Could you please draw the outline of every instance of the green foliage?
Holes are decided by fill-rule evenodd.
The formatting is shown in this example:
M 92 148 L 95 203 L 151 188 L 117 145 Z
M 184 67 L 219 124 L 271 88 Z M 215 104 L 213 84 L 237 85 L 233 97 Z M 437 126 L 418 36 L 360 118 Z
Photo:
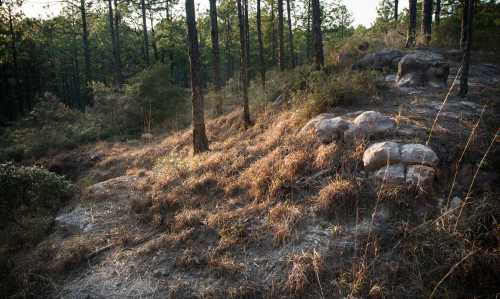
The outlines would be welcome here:
M 12 163 L 0 164 L 0 223 L 3 228 L 0 235 L 4 245 L 21 246 L 26 242 L 30 242 L 41 239 L 44 235 L 35 235 L 40 230 L 47 230 L 55 213 L 62 205 L 66 201 L 71 197 L 75 190 L 72 184 L 63 177 L 44 169 L 36 166 L 32 167 L 16 166 Z M 33 227 L 29 224 L 35 224 Z
M 11 160 L 19 160 L 29 158 L 36 158 L 48 153 L 71 148 L 80 144 L 96 140 L 98 136 L 98 127 L 91 117 L 77 110 L 71 109 L 57 100 L 54 96 L 47 94 L 44 97 L 39 99 L 38 102 L 27 116 L 6 129 L 0 138 L 0 142 L 3 146 L 0 150 L 0 161 Z

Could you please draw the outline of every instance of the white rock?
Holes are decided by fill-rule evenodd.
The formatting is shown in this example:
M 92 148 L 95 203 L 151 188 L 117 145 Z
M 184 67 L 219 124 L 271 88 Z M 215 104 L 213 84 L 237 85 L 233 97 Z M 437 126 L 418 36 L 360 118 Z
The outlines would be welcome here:
M 357 127 L 362 130 L 367 134 L 370 135 L 378 133 L 382 133 L 394 129 L 396 125 L 395 121 L 391 118 L 384 115 L 379 112 L 373 111 L 366 111 L 354 119 L 353 124 Z
M 363 160 L 364 166 L 367 170 L 371 170 L 379 168 L 387 164 L 392 164 L 400 162 L 401 158 L 400 151 L 400 147 L 398 143 L 392 142 L 382 142 L 371 145 L 363 154 Z
M 420 144 L 406 144 L 401 147 L 401 162 L 408 164 L 421 164 L 436 167 L 439 162 L 439 159 L 436 154 L 432 149 L 427 146 Z
M 345 130 L 349 128 L 349 123 L 339 116 L 334 118 L 329 118 L 321 120 L 316 124 L 316 133 L 319 138 L 322 142 L 327 143 L 337 139 L 342 138 Z
M 392 165 L 384 166 L 375 172 L 375 178 L 389 184 L 403 184 L 405 181 L 405 166 L 402 164 L 394 164 Z
M 435 170 L 432 167 L 420 165 L 411 165 L 407 167 L 406 178 L 406 183 L 410 185 L 417 186 L 426 189 L 431 188 L 435 174 Z
M 460 197 L 456 196 L 451 200 L 450 205 L 450 209 L 458 209 L 456 208 L 460 207 L 461 203 L 462 203 L 462 199 Z
M 324 113 L 315 117 L 308 121 L 306 125 L 301 129 L 302 134 L 303 133 L 315 128 L 319 121 L 326 119 L 333 118 L 335 117 L 335 115 L 330 113 Z

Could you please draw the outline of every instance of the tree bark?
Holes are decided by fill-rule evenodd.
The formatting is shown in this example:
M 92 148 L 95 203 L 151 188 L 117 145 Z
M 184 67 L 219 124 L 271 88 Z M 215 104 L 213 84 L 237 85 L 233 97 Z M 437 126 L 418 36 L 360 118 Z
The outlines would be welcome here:
M 436 0 L 435 15 L 435 24 L 438 26 L 440 23 L 441 7 L 441 0 Z
M 467 21 L 465 25 L 465 45 L 463 60 L 463 67 L 460 80 L 460 88 L 459 95 L 464 98 L 468 92 L 468 81 L 470 65 L 471 50 L 472 44 L 473 21 L 474 9 L 474 0 L 465 0 L 467 3 L 466 19 Z
M 398 12 L 399 0 L 395 0 L 394 3 L 394 19 L 397 23 L 398 19 Z
M 259 50 L 260 70 L 261 76 L 262 86 L 265 91 L 265 80 L 266 69 L 264 55 L 263 45 L 263 41 L 261 23 L 261 0 L 257 0 L 257 16 L 256 14 L 257 28 L 258 42 Z
M 320 70 L 324 64 L 323 43 L 322 39 L 321 22 L 321 9 L 319 0 L 312 0 L 312 15 L 313 45 L 315 56 L 314 62 L 316 70 Z
M 222 114 L 222 98 L 219 93 L 221 88 L 220 69 L 220 64 L 218 27 L 217 12 L 216 0 L 210 0 L 210 12 L 211 34 L 212 47 L 213 63 L 213 75 L 214 85 L 216 93 L 217 99 L 215 110 L 216 114 Z
M 278 22 L 278 60 L 280 71 L 284 71 L 286 64 L 285 54 L 284 43 L 284 27 L 283 6 L 283 0 L 277 0 Z
M 146 65 L 148 66 L 150 65 L 149 48 L 148 33 L 147 28 L 147 24 L 146 9 L 145 0 L 140 0 L 142 17 L 143 37 L 144 57 Z
M 91 105 L 92 103 L 91 93 L 89 85 L 91 80 L 91 56 L 89 44 L 89 39 L 86 11 L 86 4 L 85 0 L 80 0 L 80 8 L 82 24 L 82 37 L 84 57 L 84 72 L 85 77 L 84 98 L 85 102 L 84 105 Z
M 118 7 L 118 0 L 114 0 L 115 14 L 115 20 L 114 18 L 115 24 L 115 28 L 114 33 L 115 31 L 116 47 L 116 48 L 117 59 L 118 83 L 120 87 L 123 83 L 122 63 L 121 58 L 121 46 L 120 27 L 121 17 L 119 8 Z
M 293 37 L 292 24 L 291 17 L 291 13 L 290 0 L 286 0 L 287 7 L 287 11 L 289 38 L 289 47 L 291 63 L 292 68 L 295 68 L 296 64 L 295 52 L 294 48 Z
M 193 154 L 197 154 L 209 150 L 208 139 L 205 131 L 204 114 L 204 102 L 200 79 L 200 62 L 198 42 L 198 36 L 196 24 L 194 4 L 194 0 L 186 0 L 185 3 L 187 28 L 189 47 L 190 66 L 191 78 L 192 102 L 192 114 L 193 136 Z
M 242 84 L 243 92 L 243 121 L 245 128 L 248 128 L 251 124 L 249 109 L 248 98 L 248 72 L 247 68 L 248 66 L 247 55 L 246 51 L 247 51 L 246 41 L 247 41 L 245 29 L 245 21 L 243 13 L 243 9 L 241 2 L 241 0 L 237 0 L 238 19 L 239 23 L 240 43 L 240 59 L 241 63 L 240 68 L 240 79 Z
M 225 20 L 226 24 L 225 48 L 226 56 L 226 78 L 228 79 L 233 76 L 232 75 L 234 71 L 234 65 L 232 51 L 232 29 L 231 16 L 227 15 Z
M 417 0 L 409 0 L 409 19 L 407 37 L 405 48 L 410 48 L 415 46 L 416 31 L 417 11 Z
M 423 2 L 422 23 L 422 30 L 421 30 L 424 36 L 424 45 L 429 46 L 431 40 L 432 32 L 432 8 L 433 4 L 432 1 L 434 0 L 424 0 Z
M 467 0 L 462 0 L 462 10 L 461 29 L 460 43 L 460 47 L 462 50 L 465 46 L 466 38 L 467 32 L 466 34 L 467 29 L 466 28 L 468 21 L 469 1 Z
M 243 8 L 243 12 L 245 24 L 245 35 L 246 41 L 245 46 L 246 44 L 246 50 L 245 55 L 246 53 L 247 73 L 247 81 L 249 80 L 248 73 L 248 68 L 250 64 L 250 29 L 249 25 L 248 6 L 248 0 L 243 0 L 244 5 Z M 247 85 L 248 87 L 248 82 Z
M 155 37 L 153 13 L 150 10 L 150 19 L 151 37 L 152 48 L 153 50 L 154 60 L 155 62 L 158 61 L 158 51 L 156 39 Z
M 311 0 L 306 0 L 307 2 L 307 15 L 306 42 L 306 61 L 310 61 L 311 53 L 311 46 L 312 42 L 311 31 Z
M 276 59 L 277 55 L 276 51 L 277 45 L 277 38 L 275 22 L 275 0 L 271 0 L 271 14 L 270 18 L 271 38 L 272 66 L 276 64 Z

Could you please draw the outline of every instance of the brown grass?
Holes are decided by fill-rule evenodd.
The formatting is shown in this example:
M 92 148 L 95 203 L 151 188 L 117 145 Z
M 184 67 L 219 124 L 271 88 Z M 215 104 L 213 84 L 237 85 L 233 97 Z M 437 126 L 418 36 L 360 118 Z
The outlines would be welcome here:
M 359 195 L 358 186 L 353 182 L 349 180 L 336 178 L 323 188 L 320 190 L 319 195 L 316 201 L 316 207 L 321 214 L 329 216 L 345 217 L 355 212 L 358 205 Z
M 284 287 L 294 296 L 299 296 L 305 293 L 308 288 L 317 283 L 322 293 L 322 287 L 320 282 L 320 278 L 325 266 L 322 256 L 317 251 L 308 251 L 310 252 L 305 252 L 291 256 L 290 261 L 291 267 L 289 271 L 287 280 Z
M 202 225 L 205 218 L 205 211 L 198 209 L 186 209 L 177 213 L 175 216 L 174 228 L 178 231 L 184 230 L 184 229 Z
M 268 217 L 268 221 L 271 225 L 274 237 L 274 242 L 276 245 L 280 245 L 284 243 L 291 238 L 294 231 L 298 223 L 303 216 L 302 208 L 296 205 L 288 203 L 281 203 L 281 202 L 270 209 Z

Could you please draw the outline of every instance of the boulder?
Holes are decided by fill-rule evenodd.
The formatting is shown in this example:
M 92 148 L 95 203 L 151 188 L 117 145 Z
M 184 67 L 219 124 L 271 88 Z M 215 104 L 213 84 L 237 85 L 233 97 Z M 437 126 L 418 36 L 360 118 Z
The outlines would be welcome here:
M 322 120 L 332 118 L 336 117 L 335 116 L 335 115 L 331 113 L 321 113 L 323 114 L 318 115 L 310 120 L 302 127 L 301 132 L 304 133 L 310 130 L 315 129 L 317 124 Z
M 359 129 L 360 130 L 367 135 L 372 135 L 377 133 L 381 133 L 389 131 L 395 128 L 396 124 L 393 119 L 384 115 L 379 112 L 373 111 L 366 111 L 361 114 L 354 119 L 353 123 L 356 128 L 353 128 L 353 130 Z
M 334 118 L 329 118 L 323 119 L 317 122 L 316 126 L 316 134 L 320 140 L 324 143 L 328 143 L 338 139 L 343 138 L 344 131 L 349 128 L 349 123 L 339 116 Z
M 401 161 L 406 164 L 420 164 L 435 167 L 439 164 L 439 159 L 436 154 L 432 149 L 427 146 L 420 144 L 406 144 L 401 147 Z
M 421 86 L 440 87 L 446 87 L 449 74 L 450 67 L 442 55 L 427 51 L 419 51 L 405 55 L 399 62 L 396 82 L 399 87 L 417 87 Z
M 390 184 L 403 184 L 405 181 L 405 165 L 401 164 L 395 164 L 391 165 L 385 166 L 376 171 L 374 175 L 376 179 L 384 182 Z
M 355 70 L 366 69 L 371 68 L 381 70 L 388 68 L 392 69 L 396 69 L 399 61 L 404 55 L 401 51 L 394 49 L 384 49 L 377 52 L 367 54 L 351 67 Z
M 411 165 L 407 167 L 406 178 L 406 182 L 407 184 L 420 187 L 424 189 L 427 189 L 432 186 L 433 180 L 434 180 L 435 172 L 434 168 L 428 166 L 420 165 Z
M 390 142 L 382 142 L 371 145 L 363 154 L 363 161 L 364 167 L 368 170 L 373 170 L 381 167 L 388 164 L 392 164 L 400 162 L 401 158 L 400 151 L 400 145 L 397 143 L 388 141 Z

